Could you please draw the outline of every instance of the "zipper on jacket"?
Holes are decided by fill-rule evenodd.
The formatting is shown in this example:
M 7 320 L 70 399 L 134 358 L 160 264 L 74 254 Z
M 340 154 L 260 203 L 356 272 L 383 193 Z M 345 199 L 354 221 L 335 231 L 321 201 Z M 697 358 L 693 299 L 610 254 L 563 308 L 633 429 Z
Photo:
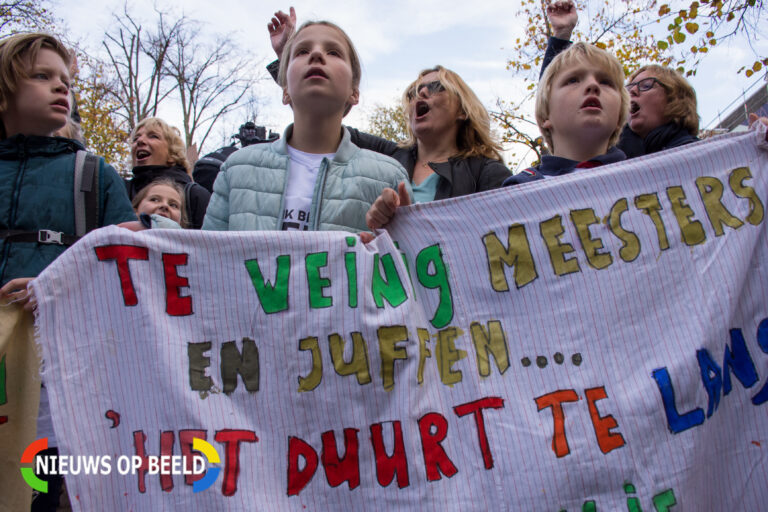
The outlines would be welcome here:
M 290 168 L 291 162 L 290 157 L 287 157 L 287 162 L 284 179 L 283 180 L 283 190 L 281 195 L 279 208 L 277 216 L 277 223 L 275 229 L 277 231 L 283 231 L 283 224 L 285 217 L 285 209 L 286 193 L 289 179 L 290 175 Z
M 322 161 L 319 170 L 319 174 L 317 178 L 318 181 L 315 188 L 316 192 L 316 202 L 311 212 L 312 218 L 310 225 L 310 231 L 317 231 L 319 224 L 319 218 L 324 191 L 328 168 L 330 167 L 330 163 L 326 156 Z

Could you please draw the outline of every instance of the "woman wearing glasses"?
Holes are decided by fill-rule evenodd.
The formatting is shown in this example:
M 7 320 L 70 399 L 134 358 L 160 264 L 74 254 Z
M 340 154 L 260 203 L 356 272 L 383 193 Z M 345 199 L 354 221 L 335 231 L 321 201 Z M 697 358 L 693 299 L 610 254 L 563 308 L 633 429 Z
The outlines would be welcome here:
M 416 203 L 461 196 L 497 188 L 512 174 L 502 162 L 500 145 L 491 134 L 489 115 L 475 94 L 457 73 L 440 66 L 421 71 L 416 80 L 407 87 L 402 97 L 402 106 L 407 122 L 408 140 L 398 143 L 347 127 L 353 143 L 359 147 L 391 156 L 400 162 L 409 174 Z M 381 227 L 389 221 L 398 205 L 407 204 L 407 193 L 386 188 L 366 216 L 368 226 L 373 229 Z M 296 26 L 296 12 L 292 7 L 288 13 L 277 12 L 268 25 L 272 47 L 279 56 Z M 267 67 L 274 78 L 279 68 L 279 62 L 275 61 Z
M 637 70 L 629 78 L 627 88 L 630 95 L 630 113 L 627 127 L 623 131 L 618 147 L 630 158 L 688 144 L 699 140 L 696 136 L 698 132 L 699 121 L 695 91 L 688 82 L 675 70 L 655 65 L 647 65 Z
M 489 115 L 475 94 L 458 74 L 440 65 L 421 72 L 416 80 L 407 87 L 402 99 L 402 106 L 407 122 L 408 140 L 398 144 L 350 128 L 352 139 L 358 146 L 387 154 L 397 159 L 409 173 L 416 203 L 461 196 L 500 187 L 502 182 L 510 176 L 510 172 L 501 161 L 500 146 L 491 134 Z M 367 219 L 369 227 L 378 228 L 387 223 L 400 203 L 398 194 L 386 189 L 368 213 Z

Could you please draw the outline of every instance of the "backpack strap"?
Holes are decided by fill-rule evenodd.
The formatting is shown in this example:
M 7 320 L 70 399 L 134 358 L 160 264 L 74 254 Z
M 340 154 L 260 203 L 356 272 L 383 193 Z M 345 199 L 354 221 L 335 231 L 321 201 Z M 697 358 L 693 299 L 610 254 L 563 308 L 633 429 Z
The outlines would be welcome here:
M 77 236 L 66 234 L 61 232 L 57 232 L 45 229 L 34 232 L 29 232 L 17 230 L 0 230 L 0 239 L 7 243 L 24 242 L 28 243 L 51 244 L 70 246 L 77 242 L 78 238 Z
M 85 195 L 85 199 L 86 223 L 85 221 L 86 232 L 89 232 L 99 227 L 99 162 L 98 158 L 95 154 L 89 153 L 86 156 L 83 175 L 83 180 L 81 190 Z
M 75 157 L 73 187 L 75 225 L 75 235 L 79 237 L 84 235 L 86 231 L 85 210 L 85 201 L 84 196 L 80 191 L 83 178 L 85 160 L 87 152 L 82 150 L 78 150 Z
M 80 237 L 98 227 L 99 213 L 98 208 L 99 204 L 98 159 L 94 154 L 82 150 L 77 152 L 75 160 L 74 181 L 75 236 Z

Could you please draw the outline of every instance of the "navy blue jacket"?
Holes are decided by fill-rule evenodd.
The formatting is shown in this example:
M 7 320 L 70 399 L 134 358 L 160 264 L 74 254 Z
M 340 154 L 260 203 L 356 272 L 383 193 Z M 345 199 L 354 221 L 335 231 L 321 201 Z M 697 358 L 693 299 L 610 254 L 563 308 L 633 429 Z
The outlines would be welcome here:
M 543 156 L 540 164 L 535 167 L 526 169 L 519 173 L 512 176 L 504 181 L 503 186 L 510 186 L 537 180 L 569 174 L 574 171 L 581 169 L 586 169 L 622 161 L 626 159 L 626 155 L 620 150 L 613 146 L 604 154 L 584 162 L 580 162 L 565 158 L 548 155 Z

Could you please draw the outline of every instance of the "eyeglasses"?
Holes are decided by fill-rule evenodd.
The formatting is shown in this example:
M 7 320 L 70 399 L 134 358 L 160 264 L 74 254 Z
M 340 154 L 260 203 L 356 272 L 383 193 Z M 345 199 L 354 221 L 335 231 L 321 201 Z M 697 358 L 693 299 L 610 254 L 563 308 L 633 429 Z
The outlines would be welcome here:
M 443 85 L 440 81 L 433 81 L 428 83 L 422 83 L 415 86 L 407 92 L 407 99 L 410 101 L 421 94 L 423 89 L 426 89 L 427 93 L 427 96 L 431 96 L 440 92 L 445 91 L 445 87 Z
M 629 93 L 632 88 L 636 86 L 639 92 L 645 92 L 653 88 L 654 84 L 657 83 L 663 88 L 666 89 L 666 85 L 654 77 L 649 77 L 626 85 L 626 89 Z

